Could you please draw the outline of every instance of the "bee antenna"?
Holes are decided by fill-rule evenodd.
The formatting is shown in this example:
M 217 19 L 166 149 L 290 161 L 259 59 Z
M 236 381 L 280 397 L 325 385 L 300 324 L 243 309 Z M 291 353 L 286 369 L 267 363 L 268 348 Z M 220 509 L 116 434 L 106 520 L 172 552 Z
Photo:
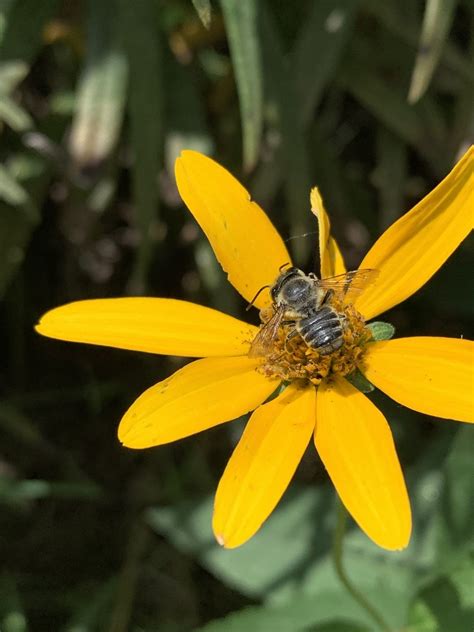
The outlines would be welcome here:
M 252 306 L 260 294 L 263 290 L 270 287 L 270 285 L 264 285 L 259 289 L 253 298 L 251 302 L 247 305 L 246 310 L 247 311 L 249 311 Z
M 288 266 L 291 266 L 290 262 L 287 262 L 283 264 L 279 267 L 279 272 L 282 273 L 283 269 Z

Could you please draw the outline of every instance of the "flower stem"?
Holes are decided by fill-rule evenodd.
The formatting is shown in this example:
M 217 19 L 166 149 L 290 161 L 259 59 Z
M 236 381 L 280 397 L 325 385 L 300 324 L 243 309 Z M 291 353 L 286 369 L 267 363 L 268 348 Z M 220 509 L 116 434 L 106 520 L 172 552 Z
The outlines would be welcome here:
M 343 565 L 343 548 L 344 538 L 347 520 L 347 512 L 341 502 L 338 499 L 337 515 L 337 519 L 334 537 L 332 553 L 334 566 L 337 574 L 341 582 L 352 596 L 377 624 L 380 630 L 384 632 L 391 632 L 391 628 L 379 612 L 366 598 L 350 580 Z

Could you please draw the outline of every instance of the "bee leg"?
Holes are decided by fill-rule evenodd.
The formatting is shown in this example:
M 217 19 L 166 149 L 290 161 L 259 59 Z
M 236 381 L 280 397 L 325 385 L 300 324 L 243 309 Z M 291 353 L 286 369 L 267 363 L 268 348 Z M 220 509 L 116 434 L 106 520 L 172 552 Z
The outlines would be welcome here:
M 321 303 L 321 306 L 327 303 L 332 298 L 334 294 L 334 290 L 330 289 L 326 292 L 326 293 Z

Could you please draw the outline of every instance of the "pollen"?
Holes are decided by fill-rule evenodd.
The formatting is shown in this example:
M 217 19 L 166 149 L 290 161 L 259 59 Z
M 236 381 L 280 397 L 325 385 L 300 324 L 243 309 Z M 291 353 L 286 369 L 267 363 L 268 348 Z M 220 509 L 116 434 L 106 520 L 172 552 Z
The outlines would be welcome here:
M 372 335 L 361 315 L 352 304 L 344 305 L 340 302 L 333 301 L 332 306 L 342 318 L 343 325 L 342 344 L 340 348 L 329 354 L 323 355 L 316 349 L 309 347 L 299 334 L 293 335 L 295 331 L 293 325 L 281 325 L 273 342 L 271 351 L 265 356 L 257 370 L 268 377 L 281 379 L 285 381 L 306 380 L 317 386 L 324 380 L 328 380 L 335 375 L 343 377 L 353 373 L 362 360 L 366 345 L 371 340 Z M 268 308 L 260 311 L 261 327 L 270 319 L 272 313 Z

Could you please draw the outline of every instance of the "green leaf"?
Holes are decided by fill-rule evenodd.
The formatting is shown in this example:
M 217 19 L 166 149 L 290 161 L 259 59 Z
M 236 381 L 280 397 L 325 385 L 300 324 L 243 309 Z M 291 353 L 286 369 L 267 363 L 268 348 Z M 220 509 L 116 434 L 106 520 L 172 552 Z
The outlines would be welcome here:
M 7 203 L 16 206 L 26 204 L 30 198 L 24 188 L 15 180 L 5 166 L 0 164 L 0 198 Z
M 407 19 L 403 4 L 394 2 L 381 2 L 378 0 L 365 0 L 364 5 L 365 10 L 374 16 L 381 26 L 401 40 L 403 44 L 407 44 L 412 47 L 414 52 L 419 45 L 420 38 L 418 25 L 411 20 Z M 474 83 L 474 76 L 472 72 L 472 67 L 470 59 L 452 41 L 446 41 L 440 63 L 450 73 L 460 77 L 465 82 L 472 86 Z M 449 4 L 453 0 L 448 0 Z
M 438 545 L 437 550 L 440 564 L 452 562 L 455 556 L 465 547 L 474 546 L 474 535 L 472 529 L 474 522 L 474 506 L 471 500 L 474 494 L 474 479 L 472 475 L 472 457 L 474 446 L 474 434 L 470 427 L 462 425 L 457 434 L 445 464 L 445 480 L 442 493 L 437 525 L 438 535 Z
M 13 130 L 16 132 L 24 132 L 33 127 L 33 122 L 30 116 L 22 107 L 18 105 L 8 96 L 4 94 L 0 94 L 0 120 L 9 126 Z
M 261 139 L 262 129 L 263 89 L 262 68 L 260 46 L 257 31 L 257 20 L 259 4 L 257 0 L 221 0 L 221 4 L 227 32 L 239 97 L 242 124 L 243 146 L 243 163 L 245 171 L 251 171 L 257 162 Z
M 415 632 L 439 632 L 439 629 L 435 617 L 425 603 L 420 598 L 414 601 L 409 614 L 409 630 Z
M 273 161 L 277 163 L 276 170 L 282 175 L 285 188 L 286 204 L 288 211 L 287 220 L 292 238 L 310 232 L 314 227 L 312 214 L 308 212 L 309 206 L 309 193 L 311 186 L 310 168 L 305 130 L 299 117 L 294 115 L 297 110 L 293 72 L 284 53 L 283 42 L 270 10 L 263 10 L 262 15 L 262 51 L 265 82 L 265 89 L 276 119 L 276 127 L 281 139 L 281 144 Z M 294 259 L 302 265 L 307 259 L 310 249 L 310 242 L 303 240 L 293 242 Z
M 420 99 L 428 88 L 431 78 L 437 66 L 454 17 L 454 11 L 457 4 L 456 0 L 426 0 L 423 22 L 415 65 L 413 71 L 408 96 L 408 101 L 413 104 Z
M 5 572 L 0 577 L 0 630 L 3 632 L 26 632 L 28 628 L 27 620 L 22 606 L 16 581 L 12 576 Z
M 0 0 L 0 44 L 1 44 L 7 24 L 8 20 L 9 14 L 16 0 Z
M 180 550 L 196 555 L 202 564 L 216 576 L 243 594 L 253 597 L 263 597 L 282 581 L 292 582 L 309 563 L 309 549 L 317 533 L 317 545 L 311 556 L 312 561 L 328 549 L 330 541 L 330 533 L 323 519 L 331 503 L 332 492 L 329 487 L 314 489 L 306 489 L 299 492 L 291 490 L 265 525 L 248 543 L 238 549 L 226 550 L 218 546 L 211 531 L 211 520 L 213 499 L 209 498 L 199 503 L 182 505 L 168 508 L 152 509 L 147 513 L 147 521 L 154 530 L 167 536 Z
M 408 153 L 406 144 L 402 140 L 383 125 L 379 125 L 377 129 L 377 167 L 373 175 L 373 181 L 379 192 L 379 231 L 382 232 L 398 219 L 402 214 L 404 206 L 408 171 Z
M 469 622 L 474 620 L 474 593 L 472 589 L 474 585 L 474 560 L 473 551 L 468 551 L 456 567 L 422 588 L 411 609 L 409 623 L 414 632 L 437 632 L 444 629 L 456 632 L 462 632 L 469 628 Z
M 283 605 L 270 605 L 249 607 L 231 614 L 222 619 L 210 623 L 200 628 L 196 632 L 263 632 L 304 632 L 308 630 L 320 630 L 319 625 L 331 623 L 336 623 L 337 627 L 333 628 L 334 632 L 357 632 L 361 630 L 373 630 L 372 621 L 368 615 L 354 600 L 350 595 L 342 589 L 332 591 L 323 589 L 318 596 L 298 596 Z
M 63 632 L 92 632 L 93 630 L 106 629 L 117 588 L 118 580 L 115 576 L 110 579 L 106 580 L 102 585 L 98 586 L 92 591 L 89 585 L 87 589 L 87 597 L 81 600 L 67 624 L 62 628 Z
M 28 73 L 29 69 L 28 65 L 22 61 L 14 60 L 0 63 L 0 94 L 10 94 L 21 81 L 25 78 Z
M 369 627 L 365 625 L 361 626 L 353 623 L 355 622 L 347 623 L 343 623 L 341 616 L 341 619 L 330 623 L 320 624 L 313 626 L 312 625 L 310 629 L 306 628 L 305 632 L 369 632 Z
M 16 209 L 5 205 L 0 205 L 0 296 L 4 294 L 9 282 L 13 276 L 18 267 L 22 264 L 27 243 L 28 243 L 34 227 L 33 223 Z
M 396 63 L 389 54 L 386 60 L 371 56 L 371 49 L 376 43 L 366 37 L 352 40 L 340 72 L 337 77 L 337 83 L 351 95 L 382 124 L 401 140 L 415 149 L 427 162 L 434 175 L 441 177 L 448 169 L 454 157 L 442 151 L 446 146 L 445 135 L 440 140 L 440 122 L 434 97 L 428 96 L 419 103 L 412 105 L 407 102 L 404 83 L 397 74 L 398 80 L 388 79 L 388 75 L 397 71 Z
M 91 501 L 101 499 L 101 491 L 99 487 L 93 483 L 83 482 L 52 482 L 38 479 L 15 481 L 4 478 L 0 478 L 0 504 L 15 506 L 20 506 L 31 501 L 46 498 L 56 498 Z
M 0 203 L 0 297 L 4 293 L 11 279 L 21 264 L 32 233 L 40 218 L 40 212 L 47 190 L 53 167 L 50 161 L 35 153 L 25 151 L 10 155 L 8 163 L 9 171 L 14 178 L 25 190 L 28 194 L 28 202 L 14 208 L 4 203 Z M 57 142 L 63 136 L 65 129 L 65 118 L 52 112 L 50 116 L 46 117 L 41 123 L 40 133 L 47 133 L 48 142 Z
M 47 176 L 47 169 L 43 160 L 30 154 L 16 154 L 10 158 L 8 169 L 9 180 L 3 179 L 3 198 L 9 198 L 10 203 L 0 202 L 0 296 L 3 294 L 11 278 L 23 260 L 26 247 L 39 218 L 38 204 L 44 194 Z M 12 179 L 16 182 L 17 188 L 10 187 Z M 15 202 L 15 206 L 10 205 Z
M 321 596 L 321 609 L 329 595 L 337 594 L 341 600 L 346 596 L 335 572 L 330 552 L 332 540 L 333 492 L 330 486 L 323 485 L 316 488 L 291 489 L 258 534 L 242 547 L 231 550 L 220 549 L 216 544 L 210 530 L 212 499 L 194 506 L 184 504 L 179 507 L 149 510 L 146 519 L 153 529 L 169 538 L 179 550 L 195 555 L 201 564 L 223 582 L 248 597 L 265 599 L 272 604 L 288 604 L 293 614 L 299 607 L 291 607 L 292 601 L 304 595 L 311 595 L 312 608 L 301 615 L 319 622 L 316 604 Z M 405 620 L 414 585 L 415 570 L 407 563 L 406 555 L 400 554 L 392 562 L 393 554 L 380 549 L 356 529 L 347 536 L 346 549 L 346 566 L 350 575 L 356 578 L 360 590 L 369 594 L 393 625 L 401 627 Z M 335 618 L 342 611 L 331 614 Z
M 195 9 L 202 23 L 206 29 L 209 29 L 211 25 L 211 5 L 210 0 L 192 0 Z
M 473 494 L 472 463 L 472 452 L 474 445 L 474 437 L 471 429 L 466 425 L 462 425 L 451 441 L 446 431 L 439 434 L 420 457 L 408 481 L 416 522 L 413 529 L 412 543 L 410 547 L 414 559 L 422 572 L 420 585 L 425 585 L 449 574 L 459 567 L 474 548 L 474 537 L 472 533 L 472 524 L 474 520 L 474 509 L 470 500 Z
M 295 105 L 298 109 L 299 114 L 294 116 L 306 123 L 311 119 L 314 111 L 321 99 L 328 83 L 334 75 L 348 39 L 351 35 L 354 25 L 354 19 L 359 0 L 341 0 L 335 4 L 333 0 L 320 0 L 312 4 L 312 10 L 301 30 L 291 56 L 291 75 L 295 83 Z
M 207 125 L 205 108 L 201 98 L 198 81 L 191 68 L 182 65 L 170 56 L 164 56 L 164 80 L 167 90 L 166 137 L 165 150 L 165 165 L 170 178 L 174 179 L 174 162 L 183 149 L 192 149 L 210 155 L 214 154 L 215 148 Z
M 415 604 L 412 616 L 415 620 L 412 629 L 416 632 L 436 632 L 440 630 L 449 630 L 449 632 L 464 632 L 470 628 L 474 619 L 474 608 L 462 606 L 459 594 L 454 584 L 447 577 L 438 580 L 423 590 L 419 598 Z M 472 588 L 473 573 L 471 573 L 470 582 Z M 421 612 L 425 616 L 420 616 Z
M 334 569 L 330 551 L 332 539 L 332 491 L 328 485 L 314 488 L 291 489 L 258 534 L 242 547 L 234 550 L 221 550 L 214 541 L 210 527 L 212 508 L 212 498 L 194 505 L 184 503 L 179 506 L 149 510 L 146 520 L 154 530 L 171 540 L 178 549 L 193 557 L 218 579 L 246 596 L 265 600 L 265 608 L 248 609 L 224 619 L 230 630 L 240 630 L 246 625 L 264 630 L 281 616 L 283 621 L 294 619 L 297 630 L 318 621 L 317 603 L 332 599 L 329 595 L 339 595 L 340 603 L 346 598 Z M 394 629 L 402 629 L 407 623 L 410 605 L 421 587 L 447 572 L 445 555 L 440 556 L 440 546 L 454 561 L 453 549 L 447 549 L 440 537 L 443 533 L 436 517 L 445 503 L 444 496 L 450 476 L 455 481 L 467 481 L 467 460 L 460 457 L 460 448 L 467 457 L 471 448 L 463 436 L 456 439 L 448 458 L 444 459 L 447 446 L 446 435 L 441 434 L 438 441 L 426 446 L 425 457 L 407 479 L 414 512 L 413 534 L 409 548 L 396 553 L 379 549 L 357 527 L 346 534 L 344 559 L 347 572 L 363 593 L 367 594 Z M 464 489 L 464 501 L 454 513 L 456 518 L 460 508 L 464 512 L 453 535 L 458 550 L 464 538 L 469 514 L 467 496 Z M 313 607 L 309 612 L 304 605 L 306 596 Z M 209 623 L 209 632 L 222 622 Z M 340 613 L 348 614 L 345 605 Z M 446 508 L 451 512 L 452 503 Z
M 0 402 L 0 426 L 2 433 L 10 435 L 23 442 L 36 448 L 40 448 L 46 446 L 38 429 L 31 420 L 26 417 L 17 407 L 4 402 Z
M 70 154 L 81 170 L 93 169 L 106 159 L 117 143 L 119 136 L 124 112 L 127 81 L 127 61 L 123 51 L 119 44 L 118 29 L 119 0 L 111 0 L 108 4 L 89 0 L 88 7 L 87 54 L 79 82 L 75 116 L 73 121 L 69 143 Z
M 151 258 L 152 236 L 152 226 L 157 217 L 159 199 L 158 190 L 158 177 L 162 159 L 163 129 L 162 113 L 163 109 L 162 96 L 163 91 L 161 43 L 159 39 L 158 22 L 153 3 L 138 3 L 132 4 L 127 0 L 123 0 L 121 6 L 122 30 L 124 34 L 125 50 L 130 71 L 129 104 L 129 117 L 131 145 L 133 156 L 132 174 L 133 194 L 137 225 L 140 232 L 140 242 L 138 250 L 133 283 L 137 292 L 143 293 L 146 286 L 146 277 Z
M 361 392 L 366 394 L 372 392 L 375 388 L 357 368 L 354 372 L 346 376 L 346 379 Z
M 370 331 L 372 335 L 372 337 L 375 341 L 388 340 L 394 336 L 395 332 L 395 327 L 389 323 L 381 321 L 375 321 L 368 324 L 367 327 Z
M 42 38 L 45 25 L 56 13 L 60 4 L 59 0 L 20 0 L 16 0 L 12 6 L 8 3 L 8 15 L 4 34 L 0 44 L 0 60 L 22 60 L 29 63 L 33 61 L 36 54 L 42 43 Z
M 367 109 L 390 129 L 411 145 L 417 147 L 422 142 L 424 135 L 424 128 L 423 123 L 417 111 L 408 105 L 403 95 L 392 85 L 385 81 L 369 66 L 361 59 L 357 58 L 357 54 L 353 51 L 351 55 L 347 56 L 344 66 L 338 78 L 342 85 Z

